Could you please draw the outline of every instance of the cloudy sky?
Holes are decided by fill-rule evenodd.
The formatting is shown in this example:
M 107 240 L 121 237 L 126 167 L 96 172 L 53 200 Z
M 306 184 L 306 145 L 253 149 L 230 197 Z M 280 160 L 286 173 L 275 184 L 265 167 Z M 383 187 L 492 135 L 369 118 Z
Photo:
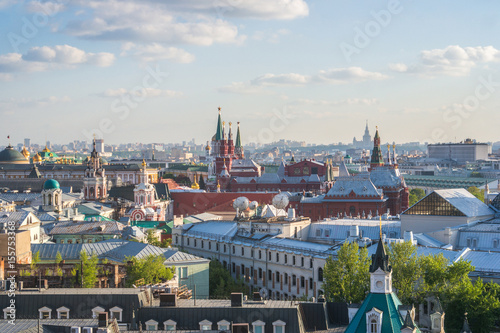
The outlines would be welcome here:
M 417 141 L 448 142 L 471 137 L 481 141 L 497 141 L 500 116 L 500 3 L 496 1 L 443 1 L 247 0 L 149 0 L 95 1 L 91 0 L 29 1 L 0 0 L 0 132 L 18 142 L 27 136 L 36 142 L 50 141 L 63 143 L 90 138 L 94 132 L 110 143 L 131 142 L 179 142 L 195 138 L 197 142 L 205 142 L 214 134 L 219 105 L 227 122 L 241 122 L 243 141 L 268 142 L 283 138 L 319 143 L 351 142 L 353 137 L 362 138 L 366 119 L 372 132 L 378 124 L 383 140 L 401 142 Z

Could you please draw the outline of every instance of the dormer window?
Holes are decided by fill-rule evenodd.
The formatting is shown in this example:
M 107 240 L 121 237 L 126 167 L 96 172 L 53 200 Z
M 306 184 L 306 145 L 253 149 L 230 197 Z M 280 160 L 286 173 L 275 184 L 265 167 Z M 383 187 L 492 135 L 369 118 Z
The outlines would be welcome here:
M 110 311 L 111 319 L 116 318 L 117 322 L 121 322 L 122 320 L 122 315 L 123 309 L 119 307 L 116 306 L 110 309 Z
M 63 306 L 64 307 L 61 307 L 56 310 L 57 312 L 57 318 L 60 319 L 69 319 L 69 309 Z
M 202 320 L 204 321 L 199 322 L 201 332 L 202 331 L 208 331 L 212 330 L 212 322 L 211 322 L 207 320 Z
M 285 333 L 285 327 L 286 323 L 280 320 L 276 320 L 278 321 L 273 322 L 273 333 Z
M 381 333 L 381 328 L 383 312 L 375 307 L 370 310 L 370 311 L 366 313 L 366 317 L 367 331 L 369 333 Z
M 175 331 L 177 323 L 175 321 L 171 320 L 168 320 L 163 323 L 164 325 L 164 329 L 167 331 Z
M 105 312 L 105 309 L 99 306 L 98 306 L 92 309 L 92 318 L 97 318 L 99 313 Z
M 145 322 L 146 326 L 146 330 L 149 331 L 157 331 L 158 329 L 158 322 L 152 319 Z
M 253 330 L 253 332 L 256 333 L 264 333 L 265 331 L 265 323 L 263 321 L 259 320 L 252 322 Z
M 230 324 L 229 322 L 225 320 L 222 320 L 217 323 L 218 327 L 218 330 L 224 330 L 229 331 L 230 329 Z
M 51 309 L 47 307 L 43 307 L 39 309 L 39 319 L 51 319 Z

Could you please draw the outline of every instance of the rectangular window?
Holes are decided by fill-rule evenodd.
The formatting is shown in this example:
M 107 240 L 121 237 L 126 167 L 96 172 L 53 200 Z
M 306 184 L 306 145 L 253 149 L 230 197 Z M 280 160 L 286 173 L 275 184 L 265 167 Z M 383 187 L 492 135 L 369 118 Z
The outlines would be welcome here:
M 235 263 L 232 263 L 232 270 L 234 274 L 236 272 L 236 268 Z
M 271 270 L 268 270 L 268 280 L 272 280 L 272 274 Z
M 211 250 L 211 243 L 209 240 L 208 245 L 208 249 Z
M 304 267 L 304 257 L 301 257 L 301 266 Z
M 68 312 L 60 312 L 59 316 L 61 320 L 62 319 L 68 319 Z M 119 318 L 118 316 L 117 318 Z
M 271 252 L 267 253 L 270 255 L 268 257 L 270 258 L 267 260 L 271 261 L 272 259 L 272 253 Z
M 194 247 L 197 247 L 197 241 L 195 238 L 194 243 Z
M 313 289 L 313 279 L 311 278 L 309 278 L 309 289 Z
M 277 270 L 276 275 L 276 282 L 281 282 L 279 281 L 280 279 L 280 274 Z
M 202 239 L 201 243 L 201 247 L 203 250 L 204 246 L 204 242 Z
M 187 238 L 187 246 L 190 246 L 190 238 Z
M 313 268 L 313 261 L 311 258 L 309 261 L 310 264 L 310 268 Z
M 285 253 L 284 258 L 284 263 L 287 264 L 287 256 Z
M 294 275 L 292 275 L 292 286 L 296 286 L 297 282 L 296 280 L 296 276 Z
M 275 330 L 274 333 L 284 333 L 283 328 L 283 326 L 275 326 Z
M 226 244 L 224 244 L 223 251 L 225 253 L 227 251 Z
M 262 269 L 260 267 L 258 270 L 258 278 L 261 279 L 262 279 L 263 275 L 262 273 L 263 273 Z
M 255 333 L 264 333 L 263 328 L 263 326 L 253 326 L 255 327 L 254 332 Z
M 292 262 L 294 266 L 296 263 L 296 258 L 294 255 L 292 258 L 293 259 Z
M 286 272 L 284 275 L 284 284 L 288 284 L 288 275 Z
M 276 253 L 276 262 L 279 262 L 279 253 Z
M 244 256 L 244 247 L 242 247 L 241 250 L 241 255 Z
M 219 251 L 219 243 L 216 243 L 216 251 Z
M 259 253 L 259 259 L 262 259 L 262 254 L 260 249 L 258 253 Z
M 232 249 L 232 253 L 235 254 L 235 246 L 233 246 Z
M 255 250 L 251 249 L 251 256 L 253 259 L 254 255 L 254 251 Z

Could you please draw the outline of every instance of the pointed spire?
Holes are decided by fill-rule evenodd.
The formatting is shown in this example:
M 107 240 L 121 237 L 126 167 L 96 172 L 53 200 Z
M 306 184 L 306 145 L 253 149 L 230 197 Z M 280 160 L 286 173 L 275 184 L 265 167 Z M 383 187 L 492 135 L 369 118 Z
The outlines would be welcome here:
M 387 144 L 387 163 L 390 165 L 392 165 L 392 161 L 390 148 L 390 144 Z
M 380 145 L 380 138 L 378 130 L 378 125 L 376 128 L 376 133 L 374 139 L 374 145 L 371 157 L 371 166 L 380 166 L 384 165 L 381 148 Z
M 235 147 L 240 147 L 241 149 L 242 145 L 241 143 L 240 128 L 240 122 L 237 122 L 237 133 L 236 138 Z
M 223 121 L 222 124 L 222 139 L 225 140 L 227 139 L 225 132 L 225 121 Z
M 465 316 L 463 326 L 461 331 L 459 332 L 462 333 L 472 333 L 472 332 L 469 325 L 467 317 L 467 312 L 465 312 Z
M 380 237 L 379 242 L 377 248 L 376 253 L 372 255 L 372 263 L 370 266 L 370 273 L 376 272 L 379 268 L 383 271 L 388 273 L 392 271 L 392 267 L 389 264 L 388 256 L 386 252 L 384 244 L 381 237 Z
M 219 114 L 218 115 L 217 129 L 215 137 L 215 140 L 222 140 L 223 138 L 223 126 L 221 116 L 221 109 L 219 106 L 218 110 Z

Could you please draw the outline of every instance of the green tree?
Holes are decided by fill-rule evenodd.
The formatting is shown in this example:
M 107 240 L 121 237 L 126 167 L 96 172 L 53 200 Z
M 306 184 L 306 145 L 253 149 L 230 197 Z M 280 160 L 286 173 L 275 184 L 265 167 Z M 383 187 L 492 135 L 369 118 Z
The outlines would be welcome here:
M 331 301 L 353 303 L 358 303 L 363 301 L 369 289 L 369 271 L 370 261 L 366 247 L 360 249 L 356 242 L 351 243 L 345 242 L 342 247 L 338 250 L 336 259 L 329 257 L 326 261 L 324 269 L 324 282 L 323 286 L 326 298 Z
M 165 259 L 163 255 L 157 256 L 151 254 L 146 257 L 139 259 L 135 257 L 126 257 L 126 259 L 129 263 L 127 266 L 127 274 L 126 283 L 127 287 L 131 287 L 137 280 L 144 279 L 144 284 L 154 284 L 163 281 L 167 281 L 173 278 L 173 269 L 165 267 L 164 263 Z
M 477 187 L 473 186 L 472 186 L 467 189 L 472 195 L 473 195 L 481 201 L 484 202 L 484 191 L 479 189 Z
M 38 250 L 33 257 L 32 255 L 32 258 L 30 266 L 31 270 L 36 270 L 37 266 L 37 265 L 40 261 L 40 253 Z
M 425 196 L 425 192 L 424 190 L 419 188 L 415 188 L 415 189 L 410 190 L 409 195 L 409 205 L 411 206 L 420 200 Z
M 210 297 L 215 298 L 224 298 L 229 297 L 232 292 L 242 292 L 248 294 L 249 290 L 242 279 L 235 280 L 231 275 L 231 273 L 215 258 L 210 261 L 209 267 L 209 283 Z
M 82 288 L 93 288 L 98 280 L 98 270 L 97 266 L 98 262 L 98 257 L 94 252 L 90 257 L 84 250 L 80 252 L 80 257 L 82 270 L 81 275 L 82 273 Z
M 62 257 L 61 253 L 58 251 L 56 255 L 55 261 L 56 265 L 59 265 L 62 261 L 63 260 Z
M 416 251 L 416 247 L 410 242 L 404 242 L 402 243 L 392 243 L 388 249 L 389 260 L 393 270 L 392 276 L 393 284 L 392 282 L 393 287 L 397 292 L 399 298 L 403 304 L 412 304 L 415 300 L 415 292 L 416 284 L 421 275 L 419 261 Z
M 146 235 L 146 240 L 148 244 L 155 246 L 160 246 L 160 242 L 156 236 L 155 233 L 155 231 L 151 229 L 148 229 Z
M 202 175 L 200 175 L 199 179 L 199 183 L 198 181 L 200 189 L 205 189 L 206 187 L 206 185 L 204 179 Z

